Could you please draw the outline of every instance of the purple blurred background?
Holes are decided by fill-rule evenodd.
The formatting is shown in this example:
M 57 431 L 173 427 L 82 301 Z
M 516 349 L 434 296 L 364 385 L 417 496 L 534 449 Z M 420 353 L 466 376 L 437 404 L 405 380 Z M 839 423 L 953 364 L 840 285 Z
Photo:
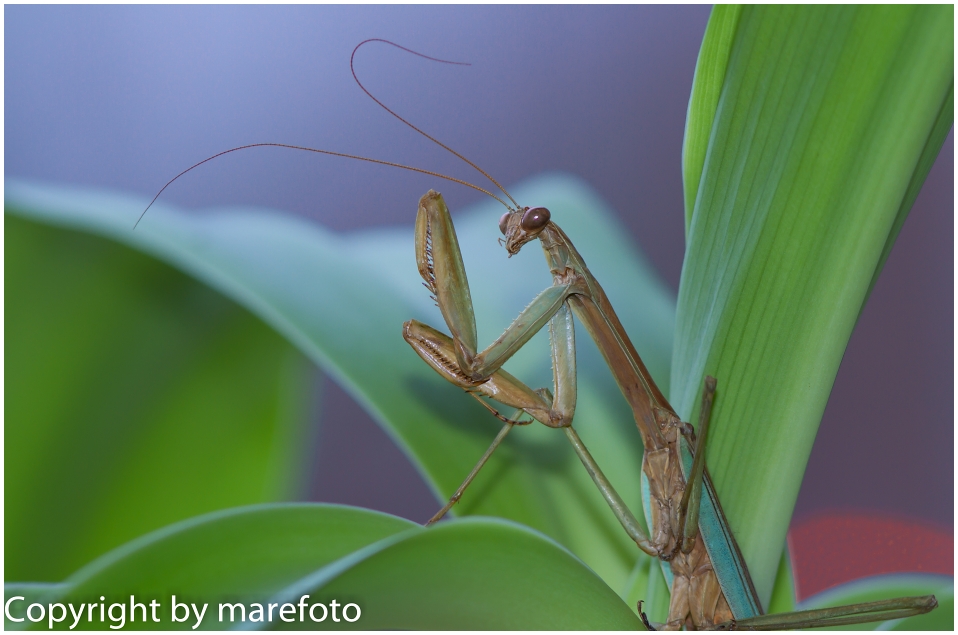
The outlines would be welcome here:
M 5 174 L 120 190 L 150 198 L 168 178 L 201 158 L 235 145 L 265 141 L 292 143 L 392 160 L 475 179 L 466 168 L 384 113 L 352 83 L 348 54 L 367 37 L 386 37 L 430 55 L 473 62 L 471 68 L 431 64 L 382 45 L 367 45 L 357 56 L 357 70 L 366 85 L 390 106 L 491 172 L 507 186 L 541 171 L 562 170 L 584 177 L 616 210 L 670 288 L 677 289 L 684 247 L 680 161 L 685 115 L 695 62 L 710 7 L 59 7 L 7 6 L 5 10 Z M 950 532 L 953 525 L 953 132 L 946 142 L 851 339 L 809 463 L 792 523 L 836 509 L 881 513 L 926 522 Z M 437 182 L 432 178 L 355 162 L 269 149 L 232 154 L 189 174 L 164 194 L 165 201 L 187 207 L 239 204 L 268 206 L 303 215 L 338 231 L 385 224 L 411 224 L 419 196 Z M 423 522 L 438 506 L 413 468 L 364 412 L 334 383 L 317 379 L 322 426 L 308 498 L 371 507 Z M 440 182 L 452 209 L 462 209 L 481 195 Z

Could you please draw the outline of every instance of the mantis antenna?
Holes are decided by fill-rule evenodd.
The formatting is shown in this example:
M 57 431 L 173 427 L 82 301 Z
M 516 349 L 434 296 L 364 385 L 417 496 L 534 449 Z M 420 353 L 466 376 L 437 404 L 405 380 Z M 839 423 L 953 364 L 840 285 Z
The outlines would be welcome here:
M 289 144 L 270 142 L 247 144 L 231 148 L 217 153 L 194 164 L 182 171 L 171 179 L 160 189 L 140 215 L 133 227 L 134 231 L 141 220 L 163 192 L 174 182 L 187 173 L 200 166 L 219 157 L 230 153 L 257 147 L 273 147 L 305 151 L 363 161 L 412 171 L 440 178 L 466 186 L 490 196 L 512 212 L 512 208 L 504 200 L 487 190 L 464 180 L 433 171 L 388 161 L 356 155 Z M 430 57 L 384 39 L 374 38 L 359 43 L 353 50 L 350 60 L 350 68 L 355 81 L 370 98 L 389 113 L 411 128 L 462 160 L 485 176 L 518 208 L 518 204 L 498 181 L 471 161 L 406 120 L 389 108 L 373 95 L 359 80 L 353 65 L 355 55 L 357 50 L 366 43 L 376 41 L 386 43 L 423 58 L 442 63 L 461 65 L 468 65 L 468 63 L 451 61 Z
M 516 208 L 520 207 L 516 201 L 500 183 L 484 170 L 461 154 L 438 140 L 405 119 L 388 107 L 372 94 L 360 81 L 354 69 L 354 60 L 356 52 L 364 45 L 370 42 L 382 42 L 423 58 L 441 63 L 457 65 L 471 65 L 468 63 L 445 60 L 428 56 L 385 39 L 377 38 L 372 38 L 359 43 L 353 50 L 350 60 L 350 68 L 355 81 L 364 92 L 375 102 L 390 114 L 417 132 L 457 157 L 479 172 L 495 185 L 513 204 Z

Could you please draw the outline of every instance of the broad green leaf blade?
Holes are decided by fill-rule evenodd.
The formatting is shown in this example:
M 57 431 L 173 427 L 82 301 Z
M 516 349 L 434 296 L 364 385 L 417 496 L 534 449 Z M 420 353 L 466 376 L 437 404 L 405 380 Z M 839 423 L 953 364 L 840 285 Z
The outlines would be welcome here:
M 5 404 L 4 575 L 7 580 L 60 580 L 97 556 L 144 533 L 197 514 L 236 505 L 287 499 L 297 495 L 308 444 L 304 444 L 315 372 L 304 357 L 249 312 L 185 275 L 136 251 L 101 238 L 5 216 Z
M 135 232 L 129 228 L 146 203 L 142 200 L 7 180 L 7 204 L 39 220 L 76 227 L 112 237 L 178 266 L 251 309 L 337 378 L 369 410 L 416 463 L 441 500 L 453 492 L 494 437 L 499 425 L 480 405 L 429 370 L 401 338 L 401 323 L 413 317 L 445 330 L 441 316 L 422 287 L 415 264 L 412 229 L 416 201 L 409 201 L 410 227 L 339 235 L 279 213 L 231 210 L 191 217 L 161 205 L 153 207 Z M 510 435 L 456 508 L 456 513 L 504 516 L 541 530 L 572 550 L 616 588 L 622 588 L 640 553 L 616 522 L 560 432 L 531 425 Z M 549 207 L 601 281 L 652 374 L 662 383 L 668 376 L 673 308 L 671 298 L 593 192 L 571 177 L 547 176 L 514 190 L 518 198 Z M 480 343 L 490 343 L 540 290 L 551 284 L 551 277 L 534 244 L 510 260 L 498 244 L 500 208 L 486 204 L 454 218 L 476 308 Z M 641 444 L 631 415 L 599 353 L 580 329 L 578 424 L 580 434 L 632 510 L 640 511 Z M 505 367 L 534 387 L 551 385 L 547 336 L 543 332 Z
M 691 420 L 704 374 L 718 377 L 718 391 L 708 458 L 710 472 L 764 605 L 768 602 L 791 512 L 821 416 L 849 336 L 907 202 L 911 200 L 941 131 L 948 127 L 953 79 L 952 6 L 811 7 L 751 6 L 742 8 L 714 118 L 691 222 L 679 296 L 671 398 L 680 415 Z M 705 45 L 703 49 L 724 56 L 723 48 Z
M 954 588 L 953 578 L 941 575 L 909 573 L 878 576 L 865 578 L 846 584 L 838 586 L 811 597 L 796 606 L 796 610 L 814 609 L 831 607 L 903 597 L 928 595 L 935 594 L 940 606 L 927 614 L 899 620 L 833 628 L 829 630 L 954 630 Z
M 163 629 L 192 626 L 197 620 L 181 625 L 171 622 L 172 596 L 177 596 L 177 602 L 209 603 L 211 608 L 204 616 L 204 628 L 219 628 L 216 613 L 219 602 L 262 602 L 305 575 L 383 538 L 409 530 L 422 531 L 415 523 L 377 512 L 344 506 L 311 504 L 273 504 L 226 510 L 191 519 L 141 537 L 98 559 L 69 578 L 50 594 L 26 598 L 28 603 L 38 598 L 41 603 L 79 604 L 103 596 L 105 603 L 129 603 L 130 596 L 147 605 L 154 599 L 161 605 L 157 612 L 160 622 L 129 622 L 128 626 L 138 629 Z M 100 623 L 97 619 L 89 623 L 84 619 L 77 628 L 102 629 L 117 622 Z M 68 628 L 71 623 L 60 623 L 59 628 Z
M 682 165 L 686 237 L 689 230 L 711 132 L 717 105 L 723 89 L 732 46 L 742 10 L 742 5 L 715 5 L 710 16 L 696 66 L 689 103 L 683 144 Z
M 869 287 L 869 295 L 877 279 L 911 208 L 920 191 L 925 179 L 930 171 L 949 132 L 953 128 L 954 108 L 953 82 L 947 96 L 942 104 L 941 108 L 916 165 L 912 178 L 904 195 L 893 225 L 888 237 Z
M 315 626 L 359 628 L 365 630 L 404 629 L 493 629 L 526 630 L 570 629 L 574 630 L 641 629 L 641 624 L 631 610 L 605 583 L 572 554 L 540 534 L 506 521 L 476 518 L 453 521 L 425 531 L 409 532 L 381 541 L 292 585 L 270 601 L 296 603 L 304 595 L 322 598 L 349 598 L 362 608 L 362 616 L 355 624 L 324 624 Z M 296 622 L 285 624 L 274 621 L 265 627 L 308 628 L 312 624 Z
M 448 522 L 428 530 L 403 519 L 358 508 L 310 504 L 261 505 L 219 512 L 186 521 L 137 539 L 90 564 L 60 585 L 8 585 L 8 589 L 26 597 L 13 605 L 15 618 L 26 603 L 74 605 L 104 597 L 100 603 L 130 605 L 130 596 L 147 607 L 147 622 L 140 608 L 125 625 L 138 629 L 253 627 L 281 627 L 286 625 L 274 610 L 272 622 L 257 623 L 251 615 L 254 604 L 297 602 L 308 593 L 314 602 L 355 602 L 363 613 L 356 624 L 326 620 L 325 627 L 355 627 L 364 629 L 487 628 L 637 629 L 640 625 L 630 610 L 606 584 L 571 553 L 540 534 L 510 522 L 491 519 L 470 519 Z M 208 605 L 200 621 L 195 614 L 183 622 L 171 620 L 173 597 L 178 604 Z M 76 629 L 119 626 L 119 608 L 114 619 L 81 619 Z M 247 611 L 245 625 L 235 607 L 232 620 L 227 607 L 220 618 L 220 603 L 243 603 Z M 314 626 L 307 620 L 288 624 L 297 630 Z M 14 625 L 45 629 L 47 621 Z M 55 627 L 69 629 L 74 619 L 68 618 Z M 158 602 L 154 623 L 150 601 Z

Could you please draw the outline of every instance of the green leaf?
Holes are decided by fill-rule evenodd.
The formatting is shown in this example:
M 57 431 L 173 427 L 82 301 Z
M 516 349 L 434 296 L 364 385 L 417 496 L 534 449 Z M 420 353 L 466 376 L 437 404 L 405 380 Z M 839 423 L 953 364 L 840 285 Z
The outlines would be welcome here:
M 44 226 L 8 214 L 5 219 L 5 445 L 4 533 L 6 544 L 4 570 L 5 579 L 60 580 L 97 556 L 144 533 L 185 518 L 223 507 L 289 498 L 297 495 L 306 444 L 302 443 L 315 373 L 306 359 L 258 319 L 215 292 L 152 258 L 102 238 Z
M 130 594 L 146 606 L 154 599 L 163 607 L 156 612 L 161 622 L 133 622 L 129 625 L 136 628 L 171 628 L 177 625 L 170 620 L 173 595 L 179 602 L 210 603 L 214 614 L 218 601 L 264 601 L 291 583 L 313 571 L 383 538 L 411 529 L 422 531 L 415 523 L 377 512 L 337 505 L 299 504 L 272 504 L 233 509 L 209 514 L 178 523 L 141 537 L 99 558 L 44 595 L 25 594 L 28 602 L 75 604 L 98 600 L 103 595 L 107 605 L 115 602 L 129 604 Z M 104 629 L 104 623 L 83 621 L 79 627 Z M 206 623 L 216 628 L 216 617 L 207 610 Z
M 710 129 L 690 122 L 686 148 L 700 148 L 708 138 L 691 219 L 679 295 L 672 372 L 672 403 L 684 419 L 692 420 L 704 374 L 719 379 L 707 462 L 728 520 L 748 564 L 764 605 L 768 603 L 788 524 L 811 447 L 847 341 L 875 276 L 951 123 L 953 80 L 953 6 L 748 6 L 743 8 L 730 44 L 727 29 L 710 29 L 703 51 L 699 69 L 718 68 L 728 58 L 719 100 L 713 87 L 694 98 L 689 110 L 698 123 L 709 120 L 706 105 L 715 103 Z M 695 180 L 697 150 L 684 165 L 687 187 Z
M 441 500 L 451 495 L 494 437 L 499 425 L 480 405 L 429 370 L 401 338 L 401 324 L 412 317 L 444 329 L 442 318 L 422 286 L 415 263 L 412 230 L 415 202 L 410 200 L 410 227 L 339 235 L 280 213 L 233 209 L 189 216 L 162 205 L 152 207 L 135 232 L 130 230 L 146 201 L 94 192 L 7 180 L 7 208 L 45 222 L 71 226 L 114 238 L 175 265 L 241 303 L 274 327 L 331 374 L 364 405 L 416 463 Z M 624 534 L 561 433 L 538 425 L 512 432 L 454 511 L 508 517 L 544 532 L 574 552 L 615 588 L 622 588 L 639 555 L 635 545 Z M 518 198 L 550 207 L 554 218 L 571 234 L 592 271 L 601 281 L 652 374 L 666 387 L 673 315 L 673 301 L 596 195 L 571 177 L 547 176 L 515 189 Z M 454 219 L 476 306 L 480 342 L 491 342 L 538 292 L 552 283 L 541 255 L 529 248 L 510 260 L 498 244 L 500 209 L 490 202 Z M 630 412 L 594 344 L 580 345 L 578 413 L 580 435 L 633 510 L 640 510 L 641 443 Z M 543 332 L 506 365 L 506 369 L 534 386 L 552 385 L 547 336 Z
M 795 610 L 817 609 L 910 596 L 935 595 L 939 603 L 937 608 L 926 614 L 898 620 L 832 628 L 828 630 L 954 630 L 954 588 L 953 578 L 941 575 L 911 573 L 876 576 L 862 579 L 835 587 L 801 602 Z
M 364 608 L 362 618 L 353 627 L 364 629 L 507 629 L 511 630 L 552 629 L 641 629 L 641 623 L 627 606 L 605 583 L 572 554 L 545 537 L 522 526 L 501 520 L 474 518 L 445 523 L 427 531 L 411 531 L 383 541 L 319 571 L 284 590 L 272 601 L 296 603 L 303 594 L 332 598 L 350 598 Z M 291 622 L 286 628 L 300 629 L 303 625 Z
M 953 82 L 947 96 L 943 102 L 937 118 L 928 136 L 927 141 L 916 164 L 911 180 L 903 197 L 893 225 L 889 233 L 869 288 L 869 295 L 877 279 L 911 208 L 920 191 L 922 185 L 937 157 L 946 137 L 953 126 L 954 105 Z
M 696 66 L 688 109 L 683 144 L 682 163 L 686 237 L 689 230 L 702 172 L 709 146 L 709 140 L 718 102 L 721 96 L 732 47 L 743 5 L 715 5 L 710 16 Z
M 629 628 L 639 628 L 637 618 L 606 584 L 565 549 L 540 534 L 504 520 L 472 519 L 448 522 L 428 530 L 404 519 L 352 507 L 311 504 L 257 506 L 208 514 L 144 536 L 88 565 L 61 585 L 36 589 L 8 585 L 27 599 L 14 605 L 16 610 L 33 601 L 77 606 L 82 602 L 130 605 L 130 597 L 147 607 L 147 623 L 140 608 L 126 625 L 138 629 L 191 629 L 198 621 L 195 615 L 183 622 L 171 620 L 173 596 L 178 604 L 209 604 L 203 615 L 202 628 L 230 627 L 230 610 L 224 609 L 221 623 L 219 603 L 263 604 L 297 603 L 303 595 L 311 595 L 311 603 L 336 601 L 357 603 L 363 613 L 354 627 L 365 629 L 487 628 Z M 283 627 L 277 608 L 271 623 L 241 622 L 237 608 L 233 627 Z M 306 618 L 288 625 L 293 628 L 354 626 L 349 622 L 314 624 Z M 120 620 L 99 622 L 97 608 L 92 622 L 82 619 L 78 628 L 102 628 Z M 149 604 L 159 602 L 154 623 Z M 47 622 L 37 622 L 33 628 L 46 628 Z M 69 628 L 73 618 L 57 627 Z

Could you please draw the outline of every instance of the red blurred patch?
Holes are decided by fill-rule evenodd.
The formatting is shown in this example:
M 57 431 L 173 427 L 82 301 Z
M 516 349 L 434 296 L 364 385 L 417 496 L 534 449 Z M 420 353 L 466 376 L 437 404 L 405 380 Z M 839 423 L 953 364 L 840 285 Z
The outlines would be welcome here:
M 796 596 L 799 601 L 834 586 L 868 576 L 893 573 L 918 572 L 954 575 L 954 537 L 952 532 L 940 527 L 895 518 L 862 514 L 833 514 L 813 517 L 799 522 L 789 529 L 788 544 L 792 562 Z

